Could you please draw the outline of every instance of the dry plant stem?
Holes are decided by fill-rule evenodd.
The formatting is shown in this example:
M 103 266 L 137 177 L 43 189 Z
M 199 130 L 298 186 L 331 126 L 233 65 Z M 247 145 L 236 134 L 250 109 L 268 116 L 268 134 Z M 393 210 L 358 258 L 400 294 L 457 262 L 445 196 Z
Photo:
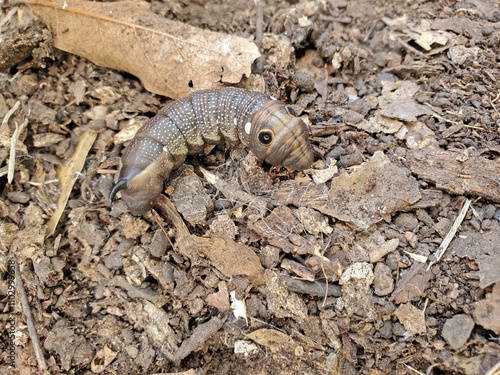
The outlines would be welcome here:
M 340 297 L 342 294 L 341 289 L 339 285 L 329 284 L 327 280 L 325 283 L 318 282 L 320 281 L 311 282 L 295 279 L 291 277 L 287 276 L 281 275 L 280 280 L 285 282 L 289 290 L 299 293 L 317 297 L 324 297 L 325 299 L 329 297 Z
M 1 168 L 0 169 L 0 177 L 2 177 L 8 173 L 8 166 L 8 165 Z
M 467 212 L 471 203 L 471 199 L 467 199 L 458 216 L 453 224 L 451 228 L 443 240 L 435 255 L 436 259 L 430 262 L 427 270 L 429 270 L 432 265 L 439 261 L 447 249 L 449 245 L 453 239 Z
M 27 325 L 30 336 L 38 363 L 39 367 L 43 372 L 45 374 L 49 374 L 40 343 L 31 312 L 26 292 L 23 285 L 20 272 L 19 266 L 16 260 L 14 259 L 15 272 L 16 276 L 16 284 L 21 295 L 21 301 L 26 320 Z
M 15 169 L 16 153 L 16 144 L 20 136 L 28 124 L 28 119 L 25 119 L 19 127 L 16 122 L 16 128 L 12 136 L 11 143 L 10 153 L 8 167 L 8 183 L 11 184 L 13 180 L 14 176 Z
M 11 183 L 13 178 L 13 172 L 15 164 L 15 157 L 16 153 L 15 146 L 17 140 L 15 136 L 16 132 L 15 131 L 12 137 L 11 144 L 10 156 L 8 165 L 6 173 L 8 174 L 8 182 Z M 20 106 L 20 101 L 17 101 L 15 104 L 8 112 L 4 117 L 2 121 L 1 129 L 7 129 L 7 125 L 10 118 L 13 114 Z M 6 175 L 3 167 L 0 172 L 0 176 Z M 16 125 L 16 131 L 18 130 L 17 123 Z M 18 133 L 17 138 L 20 137 Z
M 499 99 L 500 95 L 500 92 L 496 97 L 496 98 L 492 100 L 490 98 L 490 102 L 492 106 L 497 114 L 500 114 L 499 110 L 496 107 L 494 103 Z
M 406 364 L 405 363 L 406 368 L 407 368 L 415 373 L 420 375 L 424 375 L 423 373 Z
M 256 28 L 255 35 L 255 42 L 259 49 L 259 52 L 262 52 L 263 30 L 263 6 L 262 2 L 266 0 L 254 0 L 256 14 L 255 27 Z M 256 60 L 255 65 L 255 72 L 260 75 L 263 71 L 263 55 Z
M 483 374 L 485 375 L 499 375 L 500 373 L 500 361 L 498 361 L 495 365 L 491 367 L 488 371 Z
M 440 120 L 454 124 L 458 124 L 458 122 L 456 121 L 449 120 L 436 114 L 432 114 L 432 116 Z
M 14 106 L 10 109 L 4 117 L 2 121 L 2 123 L 1 128 L 5 128 L 10 118 L 14 112 L 18 109 L 20 105 L 20 101 L 17 101 Z
M 263 9 L 262 2 L 265 0 L 254 0 L 256 13 L 256 41 L 255 41 L 258 47 L 261 48 L 262 44 L 263 36 Z

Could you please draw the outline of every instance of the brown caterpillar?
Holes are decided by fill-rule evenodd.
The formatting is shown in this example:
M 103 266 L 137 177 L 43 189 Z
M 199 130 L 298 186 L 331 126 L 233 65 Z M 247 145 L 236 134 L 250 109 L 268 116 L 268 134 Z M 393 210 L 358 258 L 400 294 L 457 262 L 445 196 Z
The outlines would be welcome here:
M 205 144 L 217 144 L 223 141 L 235 142 L 239 140 L 259 158 L 273 165 L 280 165 L 296 170 L 303 170 L 311 166 L 313 159 L 313 153 L 309 144 L 307 127 L 291 107 L 262 93 L 232 87 L 219 90 L 206 90 L 195 92 L 187 97 L 170 103 L 159 111 L 157 115 L 147 121 L 138 132 L 123 154 L 119 180 L 110 193 L 111 202 L 118 191 L 123 190 L 122 196 L 133 215 L 139 215 L 151 208 L 152 204 L 163 188 L 164 182 L 172 171 L 183 163 L 187 155 L 196 154 L 202 151 Z

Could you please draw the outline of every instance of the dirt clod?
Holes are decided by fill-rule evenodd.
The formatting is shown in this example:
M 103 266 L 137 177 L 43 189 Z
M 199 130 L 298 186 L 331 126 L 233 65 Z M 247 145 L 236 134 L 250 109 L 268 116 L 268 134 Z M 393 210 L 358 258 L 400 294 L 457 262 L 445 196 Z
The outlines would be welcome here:
M 0 6 L 0 306 L 0 373 L 12 375 L 42 372 L 41 358 L 51 374 L 304 374 L 393 374 L 476 375 L 491 374 L 500 361 L 500 247 L 500 100 L 499 96 L 500 12 L 498 1 L 409 1 L 333 1 L 200 1 L 102 2 L 47 0 L 34 7 L 55 33 L 35 19 L 24 1 Z M 284 171 L 263 163 L 244 145 L 229 143 L 206 147 L 206 153 L 190 155 L 165 184 L 166 191 L 142 217 L 132 216 L 119 195 L 110 205 L 109 194 L 118 177 L 123 152 L 140 127 L 172 99 L 198 89 L 230 84 L 261 91 L 285 102 L 310 127 L 314 161 L 309 171 Z M 10 258 L 20 264 L 12 305 Z M 15 366 L 10 366 L 8 349 L 14 328 Z M 68 51 L 91 53 L 90 59 L 53 48 L 63 46 Z M 225 41 L 234 40 L 250 48 L 243 51 Z M 130 9 L 116 22 L 115 8 Z M 464 219 L 456 221 L 465 203 Z M 21 296 L 19 285 L 23 284 L 27 298 Z M 152 94 L 147 88 L 171 95 Z M 33 318 L 25 318 L 28 305 Z

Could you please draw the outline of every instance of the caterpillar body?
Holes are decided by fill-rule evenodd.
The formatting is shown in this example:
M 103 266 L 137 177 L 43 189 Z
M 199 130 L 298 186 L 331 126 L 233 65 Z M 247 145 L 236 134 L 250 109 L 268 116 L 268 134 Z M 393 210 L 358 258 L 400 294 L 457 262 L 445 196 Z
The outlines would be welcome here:
M 313 153 L 308 140 L 308 128 L 290 106 L 263 93 L 230 87 L 218 90 L 202 90 L 168 104 L 144 124 L 123 153 L 119 180 L 110 193 L 111 202 L 118 191 L 122 190 L 122 197 L 133 215 L 140 215 L 150 209 L 157 196 L 162 192 L 164 183 L 171 172 L 183 163 L 187 155 L 200 153 L 206 144 L 217 144 L 224 141 L 235 142 L 240 141 L 246 146 L 260 159 L 274 165 L 279 165 L 296 170 L 303 170 L 310 167 L 313 161 Z

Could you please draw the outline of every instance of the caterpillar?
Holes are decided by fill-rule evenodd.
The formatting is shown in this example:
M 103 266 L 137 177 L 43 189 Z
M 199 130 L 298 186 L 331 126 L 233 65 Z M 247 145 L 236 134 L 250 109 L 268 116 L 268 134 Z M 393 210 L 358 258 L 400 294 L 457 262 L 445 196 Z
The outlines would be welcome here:
M 262 161 L 296 170 L 303 170 L 310 167 L 313 161 L 313 153 L 308 138 L 308 128 L 291 107 L 282 102 L 262 93 L 239 88 L 228 87 L 220 90 L 213 89 L 194 92 L 187 97 L 169 103 L 143 125 L 122 155 L 122 166 L 118 181 L 111 191 L 109 200 L 112 201 L 118 191 L 122 191 L 122 197 L 133 215 L 141 215 L 151 208 L 156 197 L 162 192 L 164 183 L 170 173 L 181 165 L 187 156 L 200 153 L 206 144 L 216 144 L 226 141 L 233 143 L 240 141 L 246 146 Z

